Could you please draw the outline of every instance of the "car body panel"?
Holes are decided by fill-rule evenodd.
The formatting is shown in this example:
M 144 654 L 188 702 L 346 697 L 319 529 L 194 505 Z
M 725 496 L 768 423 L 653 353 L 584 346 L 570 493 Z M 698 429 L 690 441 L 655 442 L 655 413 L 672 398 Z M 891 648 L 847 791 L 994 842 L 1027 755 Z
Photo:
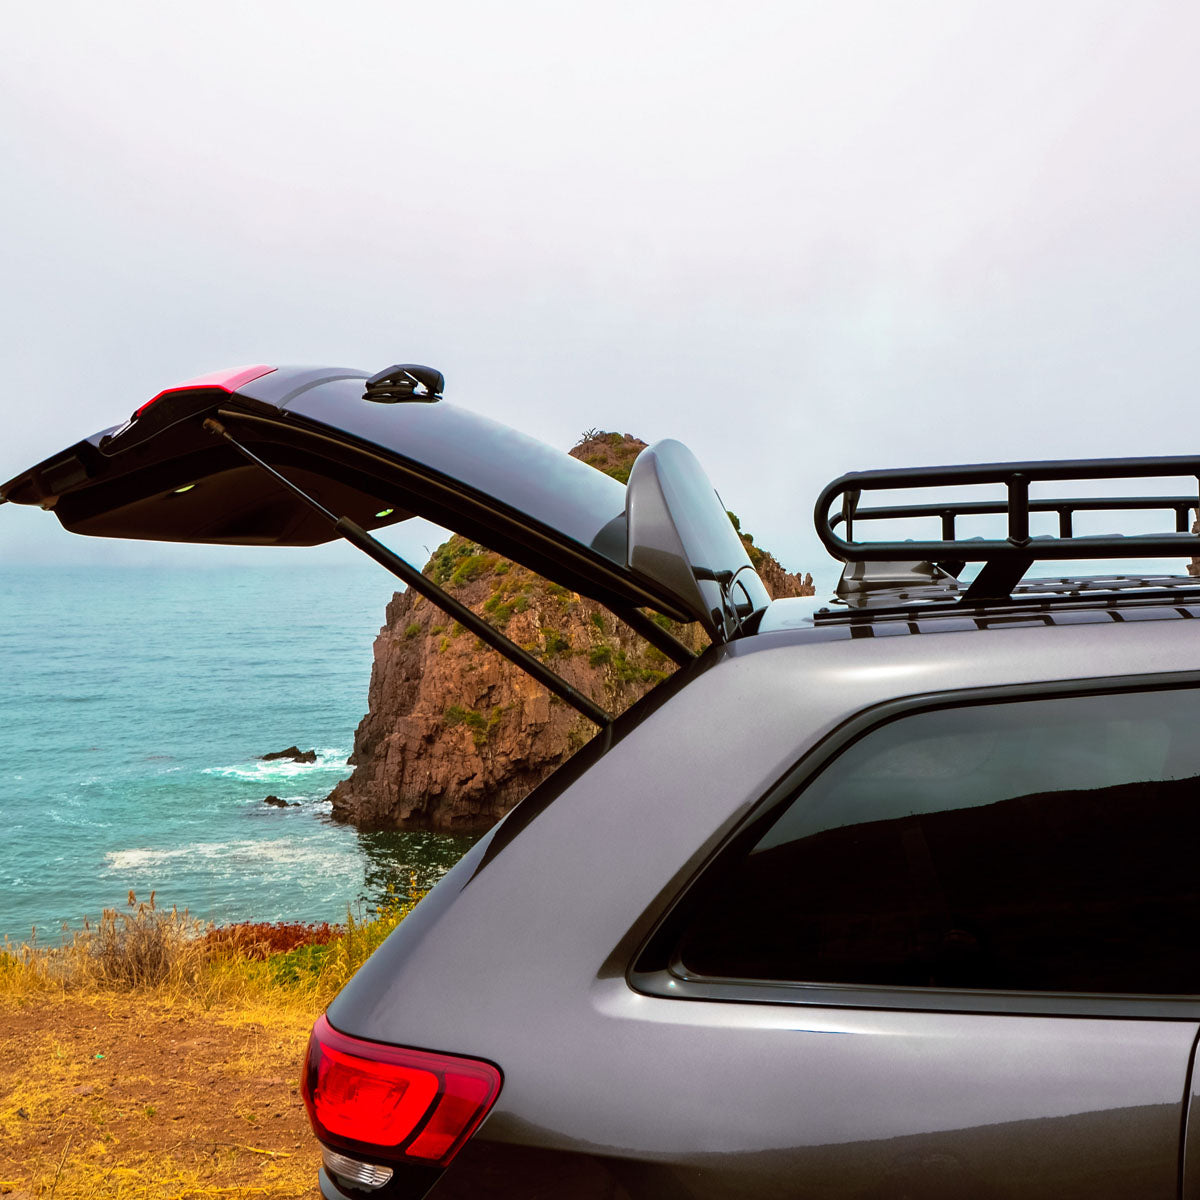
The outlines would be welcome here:
M 575 1180 L 597 1173 L 630 1198 L 685 1196 L 713 1200 L 747 1196 L 896 1197 L 1094 1198 L 1175 1197 L 1181 1095 L 1196 1029 L 1193 1024 L 942 1015 L 807 1009 L 801 1022 L 788 1007 L 688 1004 L 653 998 L 635 1006 L 613 986 L 615 1007 L 577 1032 L 543 1029 L 541 1038 L 511 1039 L 508 1056 L 526 1065 L 481 1131 L 431 1195 L 526 1196 L 521 1184 L 549 1161 L 562 1194 L 576 1195 Z M 489 1171 L 502 1177 L 485 1186 Z
M 985 632 L 811 642 L 803 629 L 756 636 L 710 652 L 711 661 L 666 704 L 644 718 L 501 849 L 439 883 L 429 924 L 398 929 L 329 1009 L 330 1021 L 355 1036 L 454 1049 L 503 1063 L 505 1089 L 475 1140 L 433 1191 L 435 1196 L 466 1194 L 504 1163 L 553 1153 L 561 1186 L 574 1168 L 629 1197 L 768 1195 L 962 1195 L 1099 1197 L 1175 1195 L 1182 1098 L 1200 1009 L 1181 1019 L 904 1011 L 905 1001 L 876 1009 L 793 1003 L 777 993 L 755 1004 L 646 995 L 631 988 L 626 969 L 674 897 L 797 762 L 857 714 L 905 697 L 966 689 L 1027 687 L 1031 661 L 1046 681 L 1161 673 L 1163 681 L 1200 669 L 1200 645 L 1181 647 L 1181 621 L 1105 626 L 1100 655 L 1096 626 L 995 628 Z
M 1191 1076 L 1186 1098 L 1187 1109 L 1184 1123 L 1180 1178 L 1180 1200 L 1200 1200 L 1200 1080 L 1195 1071 L 1195 1060 L 1196 1050 L 1194 1046 Z

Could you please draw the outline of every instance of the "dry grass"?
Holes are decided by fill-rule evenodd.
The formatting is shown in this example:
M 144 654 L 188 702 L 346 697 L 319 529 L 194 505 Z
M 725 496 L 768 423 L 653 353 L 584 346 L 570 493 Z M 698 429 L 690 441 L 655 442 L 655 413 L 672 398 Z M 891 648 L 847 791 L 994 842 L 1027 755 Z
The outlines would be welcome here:
M 110 910 L 56 947 L 5 944 L 0 952 L 0 1197 L 4 1200 L 184 1200 L 204 1196 L 311 1197 L 319 1157 L 304 1114 L 297 1083 L 308 1030 L 327 1003 L 420 898 L 416 892 L 392 898 L 367 920 L 349 916 L 344 927 L 252 924 L 215 929 L 178 910 L 130 896 L 127 911 Z
M 130 891 L 127 911 L 106 909 L 97 923 L 87 921 L 61 945 L 52 947 L 6 942 L 0 950 L 0 996 L 16 997 L 48 992 L 79 993 L 149 989 L 158 995 L 205 1006 L 221 1001 L 295 1004 L 320 1011 L 421 898 L 414 885 L 407 897 L 390 896 L 369 919 L 357 919 L 348 911 L 346 925 L 287 923 L 244 923 L 219 928 L 191 917 L 187 910 L 158 908 L 155 893 L 143 903 Z

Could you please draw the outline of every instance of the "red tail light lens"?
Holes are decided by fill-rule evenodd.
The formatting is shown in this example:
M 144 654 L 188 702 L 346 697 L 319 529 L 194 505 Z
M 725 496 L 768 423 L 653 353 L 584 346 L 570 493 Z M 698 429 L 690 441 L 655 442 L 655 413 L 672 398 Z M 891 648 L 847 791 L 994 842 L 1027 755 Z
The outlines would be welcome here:
M 303 1093 L 313 1130 L 323 1143 L 379 1158 L 445 1166 L 480 1124 L 499 1094 L 502 1078 L 498 1068 L 484 1061 L 365 1041 L 338 1032 L 323 1015 L 316 1023 L 310 1037 L 303 1079 Z
M 275 371 L 277 368 L 264 365 L 255 365 L 227 369 L 210 373 L 190 380 L 162 391 L 137 409 L 133 415 L 134 420 L 163 397 L 175 392 L 204 388 L 217 388 L 231 394 L 239 388 L 252 381 Z

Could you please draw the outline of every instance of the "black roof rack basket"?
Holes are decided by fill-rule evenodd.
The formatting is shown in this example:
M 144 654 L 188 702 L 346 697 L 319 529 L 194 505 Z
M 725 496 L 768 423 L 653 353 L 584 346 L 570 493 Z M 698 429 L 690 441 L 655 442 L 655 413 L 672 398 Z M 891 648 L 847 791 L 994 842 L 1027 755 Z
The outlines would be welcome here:
M 832 555 L 845 563 L 929 561 L 956 577 L 967 562 L 984 562 L 983 568 L 961 598 L 967 602 L 1008 596 L 1034 561 L 1042 559 L 1085 559 L 1167 557 L 1189 558 L 1200 554 L 1200 538 L 1190 532 L 1191 512 L 1200 506 L 1200 457 L 1164 457 L 1039 461 L 850 472 L 825 486 L 816 503 L 816 532 Z M 1191 488 L 1190 495 L 1163 495 L 1030 499 L 1030 484 L 1146 478 L 1188 478 Z M 1075 535 L 1073 517 L 1078 512 L 1115 512 L 1134 510 L 1167 512 L 1173 515 L 1173 530 L 1142 534 Z M 1003 500 L 948 501 L 863 507 L 862 496 L 870 491 L 948 488 L 1003 485 L 1007 494 Z M 855 522 L 915 519 L 941 518 L 940 540 L 862 541 L 855 538 Z M 959 516 L 1007 515 L 1007 538 L 957 537 Z M 1030 536 L 1031 513 L 1057 513 L 1058 536 Z

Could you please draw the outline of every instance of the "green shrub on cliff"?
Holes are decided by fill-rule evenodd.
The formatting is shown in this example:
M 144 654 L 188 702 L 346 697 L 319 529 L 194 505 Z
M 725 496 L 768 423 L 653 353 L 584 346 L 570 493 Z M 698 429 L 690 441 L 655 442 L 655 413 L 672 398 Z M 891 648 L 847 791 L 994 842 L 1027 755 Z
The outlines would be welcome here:
M 459 561 L 479 549 L 459 535 L 455 535 L 438 547 L 434 552 L 423 572 L 437 584 L 444 585 L 456 569 Z
M 500 705 L 495 706 L 486 718 L 480 712 L 453 703 L 444 710 L 443 721 L 447 729 L 465 725 L 472 732 L 472 739 L 477 749 L 486 745 L 490 736 L 501 720 L 505 706 Z
M 499 561 L 495 554 L 476 553 L 465 556 L 458 564 L 450 575 L 449 582 L 452 587 L 462 586 L 493 568 Z
M 567 637 L 553 629 L 545 628 L 542 630 L 544 654 L 548 657 L 552 657 L 570 652 L 570 643 Z
M 514 605 L 506 602 L 502 598 L 500 592 L 495 592 L 484 604 L 483 609 L 489 616 L 493 624 L 502 630 L 507 624 L 514 611 Z
M 471 728 L 481 729 L 485 727 L 485 720 L 480 713 L 474 710 L 465 708 L 456 704 L 451 704 L 445 710 L 443 716 L 444 721 L 447 727 L 455 727 L 461 725 L 466 725 Z

